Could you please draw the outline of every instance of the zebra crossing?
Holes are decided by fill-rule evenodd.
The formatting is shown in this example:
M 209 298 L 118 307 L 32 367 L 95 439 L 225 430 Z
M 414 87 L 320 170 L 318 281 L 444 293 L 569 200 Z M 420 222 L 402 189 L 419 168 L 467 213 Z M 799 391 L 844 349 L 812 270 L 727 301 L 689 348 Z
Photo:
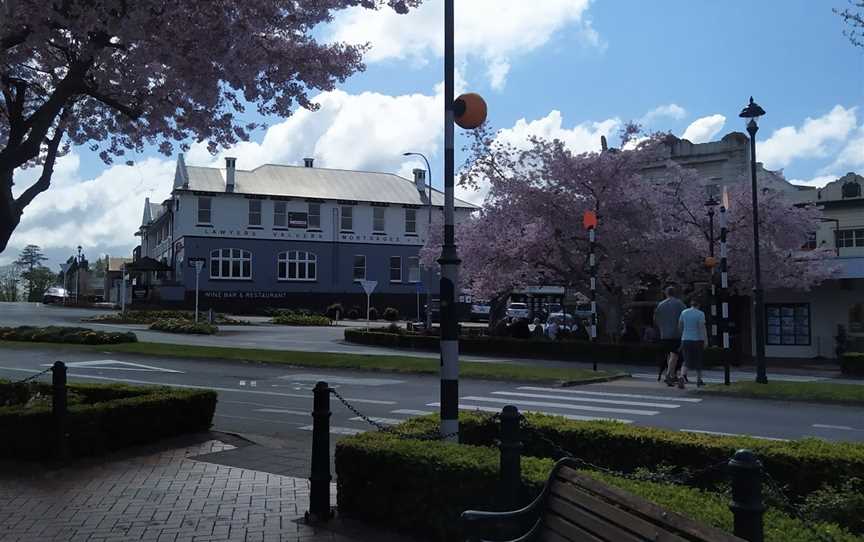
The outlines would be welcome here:
M 561 416 L 567 419 L 580 421 L 609 420 L 627 424 L 631 424 L 642 419 L 675 411 L 683 406 L 701 403 L 703 398 L 597 391 L 581 389 L 535 386 L 516 386 L 511 388 L 496 390 L 483 394 L 460 396 L 459 410 L 489 413 L 497 413 L 506 405 L 515 405 L 520 411 Z M 394 408 L 385 415 L 368 417 L 374 422 L 388 426 L 396 425 L 411 417 L 432 414 L 438 411 L 440 402 L 424 403 L 423 408 Z M 330 432 L 338 435 L 355 434 L 372 429 L 361 416 L 346 418 L 353 426 L 331 426 Z M 312 430 L 312 425 L 300 427 L 301 430 Z

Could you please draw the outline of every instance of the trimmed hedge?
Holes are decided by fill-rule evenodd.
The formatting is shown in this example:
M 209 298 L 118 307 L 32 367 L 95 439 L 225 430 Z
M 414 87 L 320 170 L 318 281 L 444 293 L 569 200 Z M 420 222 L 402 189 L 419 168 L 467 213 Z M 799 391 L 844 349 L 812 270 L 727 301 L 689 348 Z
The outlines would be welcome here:
M 340 440 L 337 444 L 335 457 L 340 515 L 411 532 L 425 539 L 446 541 L 466 539 L 459 528 L 458 516 L 466 509 L 494 510 L 497 490 L 499 452 L 495 448 L 434 441 L 403 440 L 383 433 L 367 433 Z M 583 473 L 633 493 L 691 518 L 731 532 L 732 520 L 728 497 L 687 487 L 650 482 L 635 481 L 589 472 Z M 765 514 L 765 541 L 770 542 L 805 542 L 813 540 L 813 534 L 802 522 L 770 507 Z M 525 490 L 522 500 L 525 505 L 540 492 L 553 465 L 552 460 L 523 456 L 521 464 Z M 828 536 L 827 540 L 850 541 L 860 540 L 834 524 L 812 524 L 816 529 Z
M 195 320 L 195 311 L 169 310 L 130 310 L 125 313 L 115 313 L 95 316 L 82 319 L 82 321 L 89 322 L 131 324 L 151 324 L 160 320 Z M 215 324 L 230 325 L 252 325 L 249 321 L 233 319 L 221 313 L 217 313 L 215 319 Z M 206 314 L 204 318 L 206 321 Z
M 82 384 L 68 384 L 69 397 L 67 425 L 69 456 L 93 455 L 135 444 L 141 444 L 176 435 L 207 430 L 211 425 L 218 394 L 208 390 L 191 390 L 162 387 L 136 387 L 124 385 Z M 0 381 L 0 391 L 27 387 L 32 400 L 25 404 L 15 404 L 0 408 L 0 457 L 20 459 L 49 459 L 53 456 L 55 444 L 51 408 L 51 384 L 13 384 Z
M 459 342 L 459 352 L 466 354 L 479 354 L 502 355 L 527 358 L 560 359 L 571 361 L 597 361 L 607 363 L 624 363 L 634 365 L 644 365 L 657 366 L 665 356 L 663 348 L 659 344 L 607 343 L 595 343 L 584 341 L 559 341 L 482 336 L 462 337 Z M 345 340 L 352 343 L 376 346 L 434 351 L 439 350 L 439 338 L 435 336 L 405 333 L 401 335 L 347 328 L 344 333 Z M 705 366 L 722 365 L 722 350 L 710 347 L 705 353 Z
M 828 484 L 840 485 L 844 480 L 852 476 L 864 478 L 864 444 L 844 442 L 830 442 L 813 438 L 787 442 L 741 437 L 730 437 L 690 433 L 604 421 L 573 421 L 550 415 L 525 413 L 526 418 L 534 429 L 566 450 L 591 463 L 623 472 L 631 472 L 639 468 L 653 469 L 660 465 L 672 463 L 679 467 L 698 470 L 728 459 L 737 449 L 748 448 L 757 453 L 767 471 L 796 497 L 801 497 Z M 465 412 L 460 417 L 461 438 L 463 443 L 485 446 L 491 445 L 498 434 L 498 424 L 487 416 Z M 538 457 L 555 457 L 555 450 L 538 438 L 525 438 L 523 454 Z M 437 419 L 433 417 L 414 418 L 402 426 L 404 430 L 420 435 L 437 428 Z
M 273 324 L 293 326 L 328 326 L 332 323 L 329 318 L 325 316 L 315 315 L 308 315 L 296 313 L 285 313 L 273 317 L 271 321 Z
M 158 320 L 150 325 L 148 329 L 159 331 L 183 334 L 192 334 L 211 335 L 218 332 L 218 327 L 203 321 L 196 323 L 192 320 L 180 319 L 169 319 L 165 320 Z
M 55 326 L 40 327 L 30 326 L 21 326 L 17 327 L 0 327 L 0 340 L 31 342 L 41 342 L 75 344 L 89 344 L 93 345 L 137 342 L 137 336 L 131 332 L 109 332 L 77 327 Z
M 854 352 L 844 353 L 841 357 L 840 361 L 842 374 L 853 376 L 864 376 L 864 353 Z

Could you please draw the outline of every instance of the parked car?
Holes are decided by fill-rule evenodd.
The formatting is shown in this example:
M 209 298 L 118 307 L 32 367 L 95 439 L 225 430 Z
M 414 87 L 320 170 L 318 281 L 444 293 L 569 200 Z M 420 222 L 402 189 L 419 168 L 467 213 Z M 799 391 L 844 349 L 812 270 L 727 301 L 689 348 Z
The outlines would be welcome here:
M 589 319 L 592 314 L 590 302 L 586 304 L 578 304 L 574 312 L 576 317 L 580 319 Z
M 470 317 L 471 321 L 488 321 L 490 317 L 491 307 L 489 303 L 485 301 L 474 301 L 471 305 Z
M 508 304 L 506 311 L 506 316 L 512 320 L 516 320 L 521 318 L 528 319 L 530 318 L 530 312 L 528 306 L 524 303 L 516 302 L 512 302 Z
M 564 313 L 559 311 L 559 312 L 550 313 L 547 319 L 547 324 L 554 322 L 563 327 L 567 329 L 571 329 L 575 322 L 574 316 L 569 313 Z
M 69 295 L 68 291 L 62 287 L 54 286 L 56 287 L 51 287 L 44 293 L 42 302 L 43 304 L 58 303 L 63 303 Z

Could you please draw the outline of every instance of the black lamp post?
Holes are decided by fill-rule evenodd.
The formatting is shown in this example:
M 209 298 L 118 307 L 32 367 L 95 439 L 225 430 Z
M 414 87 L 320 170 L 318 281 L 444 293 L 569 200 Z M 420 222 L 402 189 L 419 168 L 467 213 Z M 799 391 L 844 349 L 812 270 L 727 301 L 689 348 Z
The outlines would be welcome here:
M 715 270 L 716 267 L 714 258 L 715 254 L 714 247 L 715 243 L 714 230 L 714 224 L 715 208 L 721 203 L 715 197 L 716 185 L 708 185 L 708 198 L 704 205 L 707 209 L 707 213 L 709 218 L 709 246 L 710 276 L 709 299 L 709 318 L 710 334 L 709 345 L 713 345 L 717 334 L 717 324 L 716 320 L 717 316 L 716 301 Z
M 756 339 L 756 363 L 757 373 L 756 382 L 766 384 L 767 378 L 765 360 L 765 334 L 764 299 L 761 281 L 760 250 L 759 231 L 756 153 L 755 138 L 758 131 L 758 119 L 765 114 L 764 109 L 754 102 L 751 96 L 749 103 L 738 116 L 746 120 L 746 128 L 750 138 L 750 161 L 753 219 L 754 257 L 754 311 Z
M 80 274 L 82 259 L 82 248 L 79 244 L 77 247 L 77 255 L 76 278 L 76 298 L 75 296 L 76 306 L 79 302 L 80 290 L 81 283 L 80 278 Z
M 428 178 L 427 180 L 428 192 L 428 216 L 427 231 L 426 236 L 430 235 L 431 229 L 432 213 L 433 209 L 432 198 L 432 175 L 430 163 L 424 154 L 416 152 L 404 152 L 402 156 L 419 156 L 426 162 Z M 432 323 L 431 314 L 431 301 L 430 290 L 427 285 L 426 292 L 426 330 L 431 330 Z

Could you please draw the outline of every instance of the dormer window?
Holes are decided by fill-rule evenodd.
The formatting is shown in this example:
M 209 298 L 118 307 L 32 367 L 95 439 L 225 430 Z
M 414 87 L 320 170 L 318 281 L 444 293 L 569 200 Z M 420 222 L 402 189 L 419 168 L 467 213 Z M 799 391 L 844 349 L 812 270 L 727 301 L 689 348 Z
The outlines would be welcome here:
M 854 181 L 850 181 L 843 184 L 842 189 L 842 198 L 854 198 L 861 197 L 861 187 L 859 183 Z

